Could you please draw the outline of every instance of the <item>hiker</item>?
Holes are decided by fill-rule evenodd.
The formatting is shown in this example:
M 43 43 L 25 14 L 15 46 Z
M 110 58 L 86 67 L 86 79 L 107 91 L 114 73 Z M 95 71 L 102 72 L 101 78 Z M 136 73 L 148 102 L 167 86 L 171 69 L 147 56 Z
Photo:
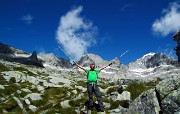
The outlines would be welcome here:
M 100 74 L 100 71 L 113 64 L 111 63 L 109 64 L 99 69 L 100 70 L 95 69 L 95 63 L 91 63 L 90 66 L 90 70 L 84 68 L 75 62 L 74 62 L 76 66 L 77 66 L 81 69 L 85 71 L 87 75 L 87 81 L 88 79 L 87 88 L 88 92 L 89 100 L 88 110 L 92 110 L 93 106 L 93 92 L 95 93 L 98 103 L 99 107 L 100 106 L 99 110 L 100 112 L 104 112 L 104 110 L 101 94 L 97 84 L 98 74 L 99 72 Z
M 177 47 L 175 47 L 176 54 L 178 57 L 178 62 L 180 65 L 180 31 L 177 31 L 173 36 L 173 40 L 177 42 Z

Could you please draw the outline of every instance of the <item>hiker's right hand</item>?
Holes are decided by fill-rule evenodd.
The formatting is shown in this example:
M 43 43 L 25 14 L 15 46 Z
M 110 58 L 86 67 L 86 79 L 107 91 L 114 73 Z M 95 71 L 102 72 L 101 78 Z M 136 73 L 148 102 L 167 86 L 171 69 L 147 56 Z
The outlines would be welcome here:
M 109 66 L 113 64 L 111 63 L 110 63 Z

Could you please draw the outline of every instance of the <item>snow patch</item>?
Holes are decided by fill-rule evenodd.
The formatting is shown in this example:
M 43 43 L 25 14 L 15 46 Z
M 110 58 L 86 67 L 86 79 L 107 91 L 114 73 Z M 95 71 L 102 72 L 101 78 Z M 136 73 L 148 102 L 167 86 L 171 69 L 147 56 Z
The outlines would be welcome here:
M 143 59 L 149 56 L 153 56 L 157 53 L 150 52 L 152 53 L 149 53 L 143 56 L 142 59 Z

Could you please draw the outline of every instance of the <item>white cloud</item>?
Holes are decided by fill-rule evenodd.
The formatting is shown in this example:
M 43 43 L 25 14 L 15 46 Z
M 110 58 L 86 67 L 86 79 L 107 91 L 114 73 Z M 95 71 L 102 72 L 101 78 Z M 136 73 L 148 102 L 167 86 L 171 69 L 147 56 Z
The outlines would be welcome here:
M 159 18 L 161 19 L 156 19 L 152 26 L 153 33 L 154 32 L 160 34 L 163 36 L 167 36 L 169 33 L 174 32 L 175 32 L 180 29 L 180 3 L 178 2 L 173 2 L 175 3 L 170 3 L 169 7 L 168 8 L 163 10 L 162 12 L 163 16 L 161 17 Z
M 29 14 L 26 15 L 21 17 L 21 20 L 25 22 L 27 24 L 31 24 L 33 19 L 33 17 Z
M 81 16 L 80 15 L 83 9 L 82 6 L 80 6 L 76 8 L 69 11 L 63 16 L 61 17 L 58 29 L 56 32 L 56 38 L 58 42 L 69 55 L 77 61 L 78 60 L 86 53 L 87 53 L 87 49 L 97 42 L 96 41 L 95 37 L 97 34 L 97 27 L 93 26 L 92 22 L 91 22 L 87 20 Z

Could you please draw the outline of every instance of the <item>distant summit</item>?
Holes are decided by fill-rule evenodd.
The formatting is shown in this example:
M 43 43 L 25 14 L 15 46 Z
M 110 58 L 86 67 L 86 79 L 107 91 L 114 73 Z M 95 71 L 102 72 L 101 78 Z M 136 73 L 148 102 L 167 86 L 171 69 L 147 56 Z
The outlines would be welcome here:
M 27 52 L 14 48 L 8 45 L 4 44 L 0 42 L 0 53 L 7 54 L 29 54 Z
M 40 67 L 44 67 L 41 62 L 42 61 L 38 60 L 36 52 L 34 51 L 32 55 L 29 57 L 17 56 L 20 55 L 24 55 L 28 56 L 29 55 L 28 53 L 18 49 L 12 47 L 2 43 L 0 43 L 0 59 L 11 62 L 17 62 L 22 64 L 31 65 L 37 66 Z

